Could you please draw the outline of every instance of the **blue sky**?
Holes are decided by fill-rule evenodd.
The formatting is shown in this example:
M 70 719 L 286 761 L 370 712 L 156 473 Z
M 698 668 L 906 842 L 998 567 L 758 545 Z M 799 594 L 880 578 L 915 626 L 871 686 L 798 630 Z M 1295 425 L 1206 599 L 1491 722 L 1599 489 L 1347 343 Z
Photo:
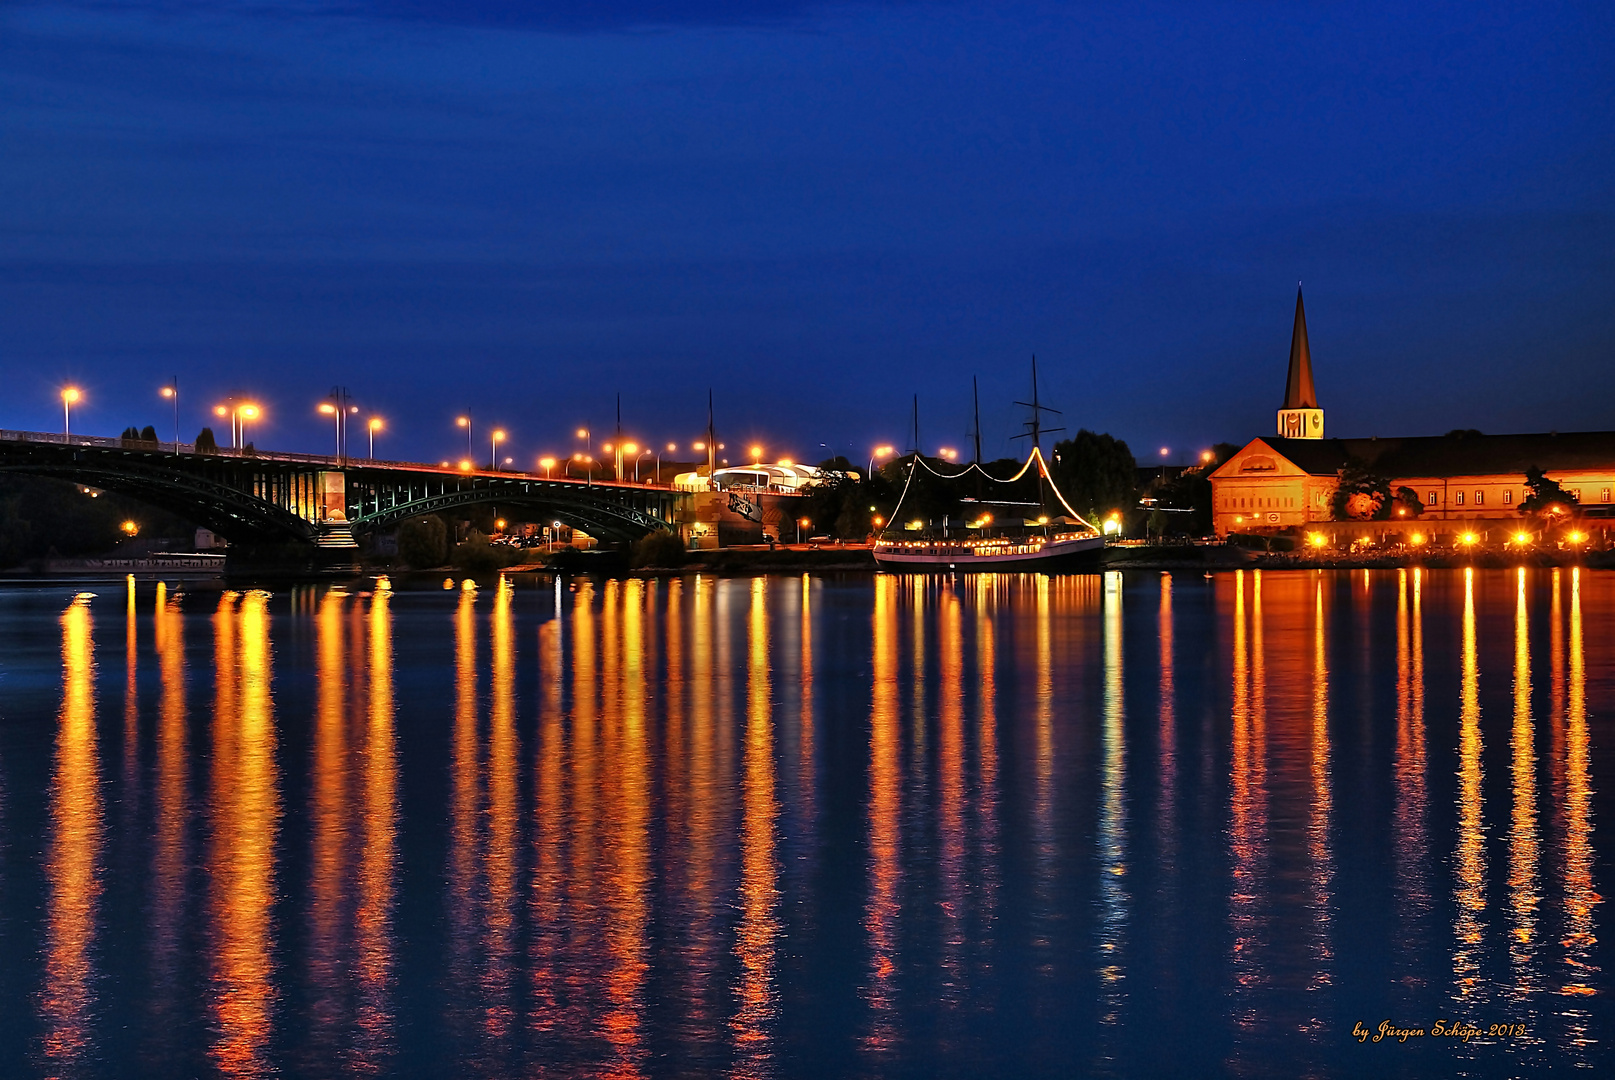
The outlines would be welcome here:
M 570 450 L 579 423 L 606 430 L 620 390 L 626 428 L 642 440 L 687 442 L 703 427 L 709 385 L 730 445 L 760 439 L 778 456 L 809 458 L 905 439 L 911 394 L 919 393 L 925 448 L 965 443 L 972 375 L 980 376 L 986 452 L 1010 453 L 1032 352 L 1066 421 L 1125 437 L 1142 459 L 1267 433 L 1282 393 L 1295 283 L 1304 280 L 1319 391 L 1332 435 L 1614 428 L 1615 353 L 1615 19 L 1609 4 L 1222 4 L 397 3 L 8 4 L 0 19 L 0 427 L 59 427 L 58 387 L 73 381 L 87 394 L 76 427 L 106 433 L 167 419 L 155 388 L 179 375 L 188 439 L 229 392 L 258 396 L 269 410 L 258 445 L 314 451 L 327 444 L 314 404 L 336 383 L 390 424 L 378 454 L 433 460 L 456 452 L 458 412 L 508 428 L 517 459 Z

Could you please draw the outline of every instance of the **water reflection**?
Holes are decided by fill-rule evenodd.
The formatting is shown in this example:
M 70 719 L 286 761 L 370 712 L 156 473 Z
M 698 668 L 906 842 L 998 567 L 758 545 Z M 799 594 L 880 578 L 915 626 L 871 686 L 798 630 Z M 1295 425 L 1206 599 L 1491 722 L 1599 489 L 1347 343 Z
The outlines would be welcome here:
M 1563 995 L 1582 1000 L 1599 992 L 1594 983 L 1597 971 L 1592 958 L 1597 941 L 1594 909 L 1603 900 L 1594 889 L 1593 874 L 1591 761 L 1586 698 L 1587 676 L 1584 649 L 1581 569 L 1573 570 L 1569 623 L 1569 651 L 1567 701 L 1564 868 L 1565 913 Z M 1598 1041 L 1590 1029 L 1590 1011 L 1577 1000 L 1563 1010 L 1569 1021 L 1567 1036 L 1581 1062 Z
M 0 761 L 10 852 L 38 851 L 37 874 L 6 874 L 7 926 L 24 904 L 38 935 L 0 935 L 0 952 L 34 1004 L 24 1044 L 38 1074 L 773 1076 L 1161 1074 L 1331 1075 L 1346 1010 L 1527 1021 L 1532 1037 L 1410 1051 L 1390 1072 L 1514 1075 L 1606 1065 L 1595 828 L 1596 722 L 1612 669 L 1594 629 L 1615 596 L 1615 579 L 1567 569 L 1091 577 L 617 579 L 411 592 L 303 587 L 292 595 L 149 592 L 120 583 L 101 646 L 126 662 L 98 673 L 91 599 L 50 607 L 49 705 L 30 718 L 25 679 L 8 682 L 6 735 L 38 725 L 36 768 L 15 738 Z M 134 874 L 103 875 L 109 823 L 132 845 Z
M 766 578 L 752 579 L 748 627 L 747 710 L 743 772 L 743 819 L 741 829 L 740 923 L 737 930 L 735 952 L 740 964 L 737 1011 L 731 1023 L 736 1053 L 734 1076 L 757 1077 L 769 1074 L 772 1055 L 770 1040 L 775 1011 L 774 978 L 776 941 L 780 928 L 776 912 L 778 899 L 774 828 L 777 811 L 774 783 L 773 733 Z
M 96 736 L 95 662 L 89 594 L 79 596 L 60 616 L 62 693 L 58 717 L 50 803 L 50 838 L 45 865 L 48 888 L 43 988 L 39 1004 L 44 1024 L 43 1051 L 50 1072 L 70 1074 L 79 1071 L 90 1050 L 90 1028 L 95 1000 L 95 947 L 98 905 L 102 889 L 100 861 L 103 836 L 103 813 Z
M 1454 901 L 1457 911 L 1454 927 L 1456 946 L 1453 956 L 1453 968 L 1460 1002 L 1478 997 L 1483 988 L 1480 979 L 1480 954 L 1484 930 L 1486 859 L 1482 789 L 1483 779 L 1481 719 L 1474 570 L 1465 569 L 1462 624 L 1459 745 L 1458 834 L 1455 855 Z
M 277 991 L 274 962 L 275 843 L 280 813 L 275 731 L 271 692 L 271 651 L 268 594 L 254 590 L 241 596 L 225 593 L 214 616 L 216 693 L 214 712 L 210 814 L 212 833 L 207 859 L 211 889 L 210 903 L 212 978 L 211 1003 L 216 1034 L 210 1049 L 217 1068 L 227 1076 L 260 1076 L 272 1071 L 266 1054 Z

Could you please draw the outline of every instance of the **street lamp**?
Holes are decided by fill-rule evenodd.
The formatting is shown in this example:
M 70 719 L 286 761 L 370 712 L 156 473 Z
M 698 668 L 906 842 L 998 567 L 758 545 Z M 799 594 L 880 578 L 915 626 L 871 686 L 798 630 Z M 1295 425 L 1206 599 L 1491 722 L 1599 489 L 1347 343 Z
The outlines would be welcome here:
M 240 448 L 244 448 L 247 441 L 245 435 L 245 423 L 249 420 L 257 420 L 260 415 L 260 411 L 256 405 L 249 403 L 244 403 L 237 410 L 238 418 Z
M 472 443 L 473 433 L 473 425 L 470 416 L 459 416 L 456 422 L 458 426 L 464 428 L 467 434 L 467 458 L 471 457 L 473 453 L 473 447 Z
M 174 454 L 179 455 L 179 433 L 177 376 L 173 376 L 170 386 L 162 387 L 161 392 L 162 397 L 172 400 L 174 423 Z
M 657 456 L 659 461 L 659 454 L 648 447 L 638 451 L 634 460 L 634 475 L 636 485 L 639 481 L 639 463 L 644 457 L 653 455 Z M 628 453 L 635 453 L 636 449 L 636 445 L 631 443 L 625 448 Z
M 944 448 L 939 449 L 938 456 L 943 458 L 953 463 L 957 457 L 957 450 L 952 448 Z
M 811 519 L 807 517 L 798 518 L 797 527 L 798 525 L 798 544 L 802 544 L 802 530 L 811 525 Z
M 372 417 L 367 424 L 369 439 L 369 456 L 370 460 L 374 461 L 374 440 L 377 431 L 382 429 L 384 425 L 383 421 L 377 417 Z
M 63 389 L 61 393 L 64 409 L 64 440 L 70 437 L 70 406 L 80 401 L 82 397 L 81 392 L 75 387 L 70 386 Z
M 556 461 L 555 457 L 546 456 L 539 459 L 539 466 L 546 472 L 546 479 L 551 479 L 551 471 Z
M 872 478 L 874 467 L 874 463 L 877 459 L 889 456 L 894 452 L 894 448 L 890 444 L 874 447 L 871 453 L 866 479 Z
M 334 424 L 334 455 L 339 458 L 341 454 L 341 437 L 342 415 L 341 411 L 333 402 L 324 402 L 319 405 L 319 413 L 333 417 Z
M 498 471 L 499 464 L 497 454 L 497 447 L 499 442 L 505 439 L 506 433 L 501 429 L 495 429 L 491 434 L 491 442 L 490 467 L 492 471 Z

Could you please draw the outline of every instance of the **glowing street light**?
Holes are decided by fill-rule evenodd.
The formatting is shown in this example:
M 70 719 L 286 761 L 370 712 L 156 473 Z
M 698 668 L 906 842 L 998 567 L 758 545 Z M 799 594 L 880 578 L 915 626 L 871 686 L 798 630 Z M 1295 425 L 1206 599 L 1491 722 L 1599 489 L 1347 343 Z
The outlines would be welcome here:
M 367 424 L 369 440 L 369 456 L 370 460 L 374 460 L 374 441 L 376 432 L 384 427 L 384 423 L 380 417 L 371 417 Z
M 1466 546 L 1471 546 L 1478 542 L 1478 536 L 1472 532 L 1466 532 L 1460 536 L 1460 542 Z
M 554 464 L 556 464 L 556 458 L 549 456 L 544 456 L 539 459 L 539 466 L 545 471 L 546 479 L 551 478 L 551 474 Z
M 871 478 L 874 470 L 874 464 L 876 460 L 892 455 L 895 451 L 891 445 L 881 445 L 873 448 L 870 456 L 867 476 Z
M 1522 547 L 1527 545 L 1531 542 L 1531 537 L 1529 533 L 1522 531 L 1516 533 L 1513 538 L 1516 545 Z
M 494 471 L 498 471 L 499 467 L 498 454 L 497 449 L 499 442 L 506 438 L 506 433 L 501 429 L 495 429 L 491 434 L 490 470 Z
M 1210 450 L 1206 450 L 1201 453 L 1200 458 L 1203 464 L 1210 464 L 1214 459 L 1214 453 Z
M 245 425 L 247 421 L 259 419 L 261 412 L 256 405 L 249 403 L 244 403 L 237 410 L 238 422 L 238 438 L 240 447 L 245 447 L 247 441 L 245 433 Z
M 1312 547 L 1321 549 L 1327 545 L 1328 539 L 1325 534 L 1318 532 L 1312 532 L 1308 534 L 1308 542 Z
M 758 445 L 752 445 L 749 451 L 754 465 L 760 462 L 760 459 L 763 453 L 763 448 Z
M 1425 542 L 1426 539 L 1424 534 L 1415 532 L 1411 536 L 1411 543 L 1415 546 L 1422 546 Z
M 463 472 L 468 472 L 472 471 L 472 463 L 469 459 L 464 459 L 459 462 L 459 469 Z
M 321 414 L 333 417 L 334 429 L 334 455 L 340 459 L 341 451 L 341 438 L 342 412 L 335 403 L 329 401 L 320 403 L 318 410 Z
M 60 395 L 63 402 L 64 412 L 64 439 L 70 438 L 70 406 L 82 400 L 82 394 L 76 387 L 68 386 L 62 390 Z
M 160 392 L 163 398 L 171 400 L 173 408 L 174 432 L 174 454 L 179 455 L 179 434 L 178 403 L 179 397 L 177 385 L 177 376 L 173 376 L 170 385 L 162 387 Z
M 120 529 L 123 533 L 132 538 L 138 534 L 139 528 L 138 523 L 132 520 L 126 520 L 121 523 Z
M 958 454 L 956 449 L 944 447 L 939 449 L 938 456 L 951 462 L 956 461 Z
M 798 518 L 797 525 L 797 538 L 798 544 L 802 544 L 802 529 L 811 527 L 811 519 L 807 517 Z
M 1568 536 L 1569 542 L 1573 544 L 1581 544 L 1587 539 L 1586 534 L 1579 531 L 1572 531 Z

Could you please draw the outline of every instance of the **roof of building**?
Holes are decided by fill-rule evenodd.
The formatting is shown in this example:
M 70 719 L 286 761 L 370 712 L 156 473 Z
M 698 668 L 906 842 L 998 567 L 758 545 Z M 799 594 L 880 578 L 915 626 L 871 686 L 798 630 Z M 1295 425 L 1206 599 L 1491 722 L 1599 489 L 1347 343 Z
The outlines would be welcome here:
M 1298 285 L 1297 299 L 1285 396 L 1282 410 L 1314 409 L 1319 408 L 1314 383 L 1301 289 Z
M 1522 475 L 1533 466 L 1550 473 L 1576 470 L 1599 469 L 1615 472 L 1615 431 L 1501 435 L 1459 434 L 1425 437 L 1314 440 L 1265 437 L 1262 441 L 1302 470 L 1312 475 L 1333 475 L 1354 457 L 1387 478 L 1408 478 L 1507 474 Z

